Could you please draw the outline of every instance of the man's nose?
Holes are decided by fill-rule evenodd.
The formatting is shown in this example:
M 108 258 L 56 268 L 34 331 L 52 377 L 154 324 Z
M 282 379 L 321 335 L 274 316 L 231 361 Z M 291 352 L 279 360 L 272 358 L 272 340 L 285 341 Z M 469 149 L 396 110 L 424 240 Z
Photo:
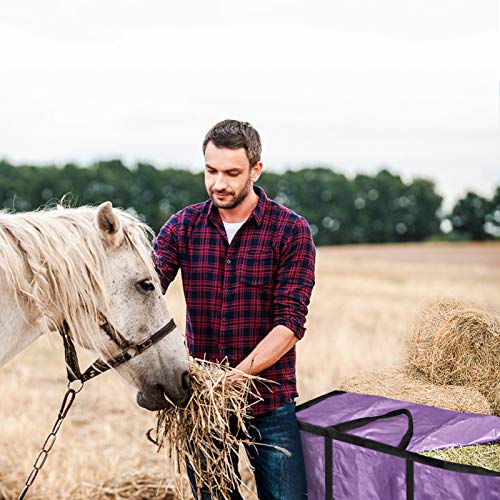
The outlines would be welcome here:
M 225 189 L 226 188 L 226 184 L 224 179 L 221 175 L 217 175 L 213 188 L 213 189 L 217 191 L 221 191 Z

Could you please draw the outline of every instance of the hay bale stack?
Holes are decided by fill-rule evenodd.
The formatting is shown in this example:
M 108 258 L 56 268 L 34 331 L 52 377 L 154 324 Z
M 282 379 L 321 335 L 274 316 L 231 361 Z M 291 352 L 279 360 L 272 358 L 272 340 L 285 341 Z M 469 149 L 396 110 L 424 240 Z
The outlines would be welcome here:
M 492 414 L 491 406 L 483 395 L 475 388 L 449 385 L 436 385 L 415 376 L 402 367 L 395 367 L 369 371 L 345 380 L 341 383 L 339 388 L 346 391 L 381 396 L 421 404 L 433 406 L 461 412 Z
M 495 314 L 478 308 L 466 307 L 455 301 L 443 300 L 431 303 L 424 308 L 414 325 L 408 340 L 408 367 L 432 383 L 459 385 L 474 387 L 487 398 L 495 414 L 500 414 L 500 320 Z

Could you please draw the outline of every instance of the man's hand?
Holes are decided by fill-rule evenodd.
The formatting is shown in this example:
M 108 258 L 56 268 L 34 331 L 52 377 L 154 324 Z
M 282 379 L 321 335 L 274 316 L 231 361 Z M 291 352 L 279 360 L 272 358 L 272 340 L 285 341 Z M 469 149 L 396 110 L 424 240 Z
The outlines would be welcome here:
M 226 379 L 233 381 L 239 380 L 239 379 L 243 380 L 246 378 L 245 375 L 246 372 L 242 372 L 239 368 L 233 368 L 230 373 L 226 376 Z

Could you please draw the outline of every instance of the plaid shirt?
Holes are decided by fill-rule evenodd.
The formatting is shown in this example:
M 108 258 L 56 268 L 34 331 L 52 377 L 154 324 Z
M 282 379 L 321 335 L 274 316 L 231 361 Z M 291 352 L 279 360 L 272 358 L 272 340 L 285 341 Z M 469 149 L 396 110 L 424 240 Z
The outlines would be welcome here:
M 217 208 L 213 206 L 212 200 L 189 206 L 173 215 L 162 228 L 154 242 L 153 259 L 164 293 L 180 266 L 187 309 L 186 336 L 188 347 L 192 356 L 218 362 L 226 356 L 231 366 L 237 366 L 276 325 L 285 325 L 300 339 L 305 333 L 304 323 L 314 282 L 315 250 L 309 226 L 304 218 L 268 198 L 262 188 L 253 186 L 260 199 L 253 212 L 236 234 L 230 246 Z M 295 346 L 274 364 L 258 375 L 278 383 L 258 386 L 264 401 L 253 406 L 253 415 L 259 415 L 273 410 L 297 397 L 295 366 Z

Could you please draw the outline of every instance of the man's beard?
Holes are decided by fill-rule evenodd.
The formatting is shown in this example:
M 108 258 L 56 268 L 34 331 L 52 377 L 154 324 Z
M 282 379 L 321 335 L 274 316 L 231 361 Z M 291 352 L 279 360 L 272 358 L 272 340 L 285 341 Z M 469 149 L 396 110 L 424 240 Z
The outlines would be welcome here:
M 231 209 L 236 207 L 241 204 L 251 191 L 252 187 L 252 182 L 250 177 L 249 177 L 243 189 L 237 196 L 233 195 L 226 200 L 222 201 L 216 199 L 216 192 L 212 190 L 210 192 L 214 205 L 218 208 L 225 209 Z M 220 194 L 230 194 L 223 191 L 219 191 Z

